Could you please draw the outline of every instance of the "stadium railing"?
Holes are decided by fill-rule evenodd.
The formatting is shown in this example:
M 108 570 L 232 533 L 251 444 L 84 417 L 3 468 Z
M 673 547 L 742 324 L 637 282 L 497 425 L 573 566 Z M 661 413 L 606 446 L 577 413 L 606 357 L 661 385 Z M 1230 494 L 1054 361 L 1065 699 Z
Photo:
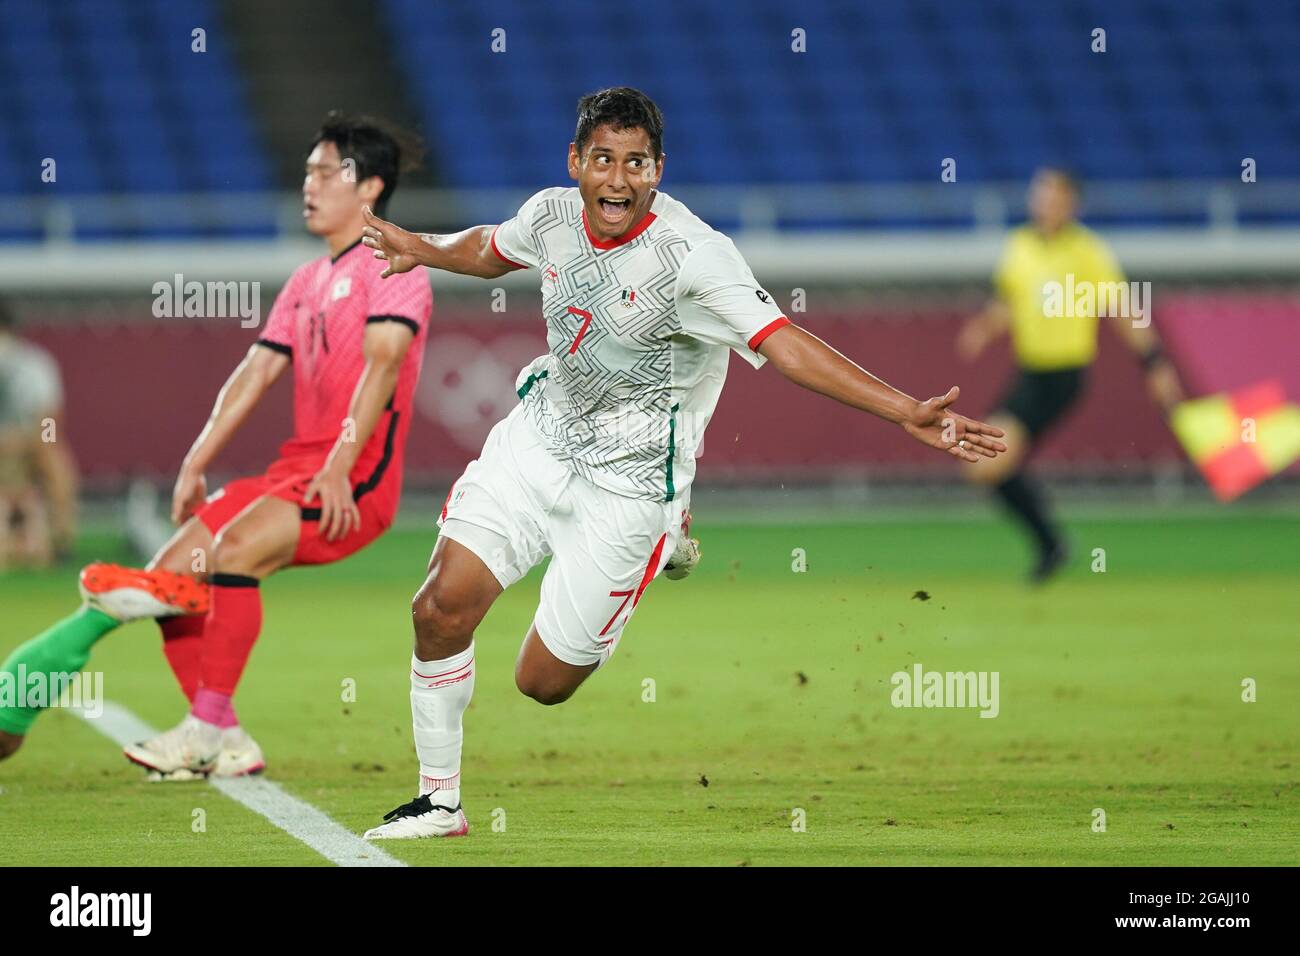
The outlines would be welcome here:
M 704 219 L 737 238 L 757 273 L 772 281 L 812 282 L 916 280 L 969 281 L 987 277 L 1006 227 L 1024 217 L 1024 184 L 901 183 L 892 184 L 666 187 Z M 17 291 L 65 290 L 70 288 L 138 290 L 141 283 L 180 272 L 198 279 L 255 279 L 275 283 L 316 248 L 302 230 L 301 199 L 292 191 L 262 193 L 15 197 L 0 205 L 0 238 L 8 239 L 0 269 L 0 286 Z M 1084 219 L 1108 235 L 1131 273 L 1206 279 L 1217 273 L 1292 277 L 1300 268 L 1300 181 L 1249 182 L 1219 181 L 1108 182 L 1087 185 Z M 410 227 L 430 232 L 507 219 L 526 196 L 517 190 L 458 191 L 404 190 L 395 200 L 390 217 Z

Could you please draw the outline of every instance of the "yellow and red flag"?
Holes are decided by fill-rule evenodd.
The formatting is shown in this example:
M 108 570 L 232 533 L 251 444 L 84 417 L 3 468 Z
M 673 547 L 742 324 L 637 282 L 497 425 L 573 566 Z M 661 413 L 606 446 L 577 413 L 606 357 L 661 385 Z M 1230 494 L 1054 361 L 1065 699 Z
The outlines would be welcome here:
M 1300 405 L 1286 401 L 1280 382 L 1269 380 L 1242 389 L 1183 402 L 1176 406 L 1171 416 L 1171 427 L 1187 453 L 1199 468 L 1219 501 L 1230 501 L 1286 468 L 1300 457 Z

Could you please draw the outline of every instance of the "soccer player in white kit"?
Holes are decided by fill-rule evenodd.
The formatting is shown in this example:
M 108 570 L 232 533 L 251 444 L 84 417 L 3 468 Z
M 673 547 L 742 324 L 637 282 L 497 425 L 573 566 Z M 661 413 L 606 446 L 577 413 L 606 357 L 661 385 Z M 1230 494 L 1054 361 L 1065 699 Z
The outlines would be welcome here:
M 412 716 L 420 773 L 418 795 L 364 835 L 372 839 L 464 835 L 469 828 L 459 800 L 463 716 L 474 687 L 474 630 L 498 595 L 550 555 L 537 610 L 516 662 L 516 682 L 521 692 L 544 704 L 559 704 L 612 655 L 644 593 L 683 541 L 697 449 L 723 386 L 731 351 L 757 368 L 768 362 L 798 384 L 898 424 L 920 441 L 969 462 L 1004 451 L 1000 430 L 950 411 L 959 390 L 922 402 L 896 391 L 790 321 L 754 276 L 732 242 L 657 188 L 663 174 L 662 117 L 654 102 L 637 90 L 615 87 L 582 98 L 567 167 L 578 188 L 547 188 L 530 197 L 512 220 L 451 235 L 416 235 L 370 215 L 363 242 L 389 263 L 384 276 L 422 266 L 488 278 L 530 267 L 539 272 L 549 351 L 521 370 L 516 386 L 521 403 L 492 429 L 479 456 L 448 492 L 426 581 L 413 600 Z

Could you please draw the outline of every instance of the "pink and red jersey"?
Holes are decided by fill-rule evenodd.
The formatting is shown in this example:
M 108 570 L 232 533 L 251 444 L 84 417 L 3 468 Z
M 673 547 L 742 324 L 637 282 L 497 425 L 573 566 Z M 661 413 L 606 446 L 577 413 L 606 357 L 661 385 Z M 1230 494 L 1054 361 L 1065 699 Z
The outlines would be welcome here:
M 294 368 L 294 435 L 280 449 L 282 459 L 318 457 L 323 460 L 339 438 L 365 363 L 363 340 L 368 323 L 398 321 L 416 334 L 401 366 L 395 392 L 358 459 L 351 476 L 356 491 L 372 490 L 390 478 L 394 508 L 400 484 L 404 446 L 410 423 L 413 396 L 421 368 L 432 304 L 430 284 L 423 268 L 381 279 L 385 266 L 359 241 L 335 257 L 323 256 L 296 269 L 276 299 L 258 343 L 290 356 Z

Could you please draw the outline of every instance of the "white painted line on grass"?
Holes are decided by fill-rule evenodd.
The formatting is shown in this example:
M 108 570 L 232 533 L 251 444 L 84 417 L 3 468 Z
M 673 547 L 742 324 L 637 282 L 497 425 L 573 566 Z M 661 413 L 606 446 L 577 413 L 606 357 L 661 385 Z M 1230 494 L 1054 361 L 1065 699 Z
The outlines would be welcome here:
M 319 809 L 289 794 L 273 782 L 257 777 L 210 779 L 211 784 L 223 794 L 263 817 L 335 864 L 350 867 L 400 867 L 406 865 L 377 846 L 360 838 L 331 819 Z M 68 708 L 96 730 L 123 746 L 156 736 L 158 732 L 126 708 L 111 701 L 103 701 L 103 714 L 92 718 L 79 708 Z
M 399 867 L 407 865 L 394 858 L 372 843 L 362 839 L 335 822 L 319 809 L 289 794 L 273 782 L 259 777 L 210 779 L 213 786 L 227 796 L 264 817 L 335 864 L 348 867 Z

